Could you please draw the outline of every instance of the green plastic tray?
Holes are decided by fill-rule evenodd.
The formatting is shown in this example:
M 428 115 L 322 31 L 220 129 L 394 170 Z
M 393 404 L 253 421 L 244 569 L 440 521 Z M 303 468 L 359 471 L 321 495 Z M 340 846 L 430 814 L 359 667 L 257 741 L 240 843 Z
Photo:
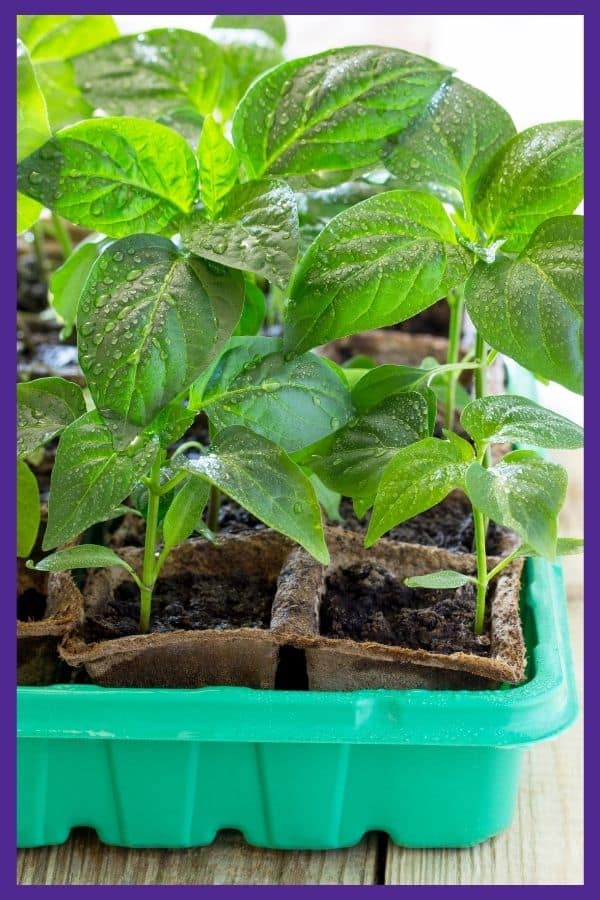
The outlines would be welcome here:
M 279 849 L 328 849 L 354 845 L 368 830 L 383 830 L 398 844 L 413 847 L 470 846 L 506 829 L 513 817 L 523 752 L 534 743 L 555 736 L 575 719 L 577 707 L 561 568 L 537 559 L 527 561 L 521 607 L 529 657 L 529 680 L 521 686 L 492 691 L 363 691 L 346 693 L 265 691 L 223 687 L 192 690 L 116 689 L 70 685 L 18 689 L 18 844 L 29 847 L 65 842 L 74 826 L 92 826 L 105 843 L 133 847 L 186 847 L 210 844 L 220 829 L 238 829 L 250 844 Z

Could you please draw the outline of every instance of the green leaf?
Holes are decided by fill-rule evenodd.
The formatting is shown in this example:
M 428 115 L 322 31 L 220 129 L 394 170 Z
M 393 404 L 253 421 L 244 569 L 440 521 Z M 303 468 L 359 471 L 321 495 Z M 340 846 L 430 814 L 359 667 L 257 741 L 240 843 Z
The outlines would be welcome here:
M 328 520 L 339 524 L 343 523 L 343 518 L 340 513 L 340 509 L 341 495 L 338 493 L 329 489 L 316 475 L 312 474 L 310 480 L 314 488 L 319 503 L 326 515 Z
M 164 406 L 192 383 L 225 344 L 240 317 L 243 299 L 243 282 L 239 274 L 192 256 L 185 256 L 166 238 L 138 235 L 113 243 L 93 266 L 80 300 L 77 323 L 81 365 L 97 408 L 122 447 L 152 420 Z
M 178 132 L 187 142 L 195 152 L 204 122 L 204 117 L 194 109 L 190 107 L 181 107 L 169 113 L 165 113 L 157 117 L 156 121 Z
M 158 438 L 163 449 L 167 449 L 170 445 L 182 437 L 192 425 L 196 417 L 196 411 L 182 405 L 181 401 L 175 400 L 165 406 L 144 430 L 143 435 L 150 435 L 155 434 Z
M 556 544 L 556 556 L 559 557 L 581 554 L 584 550 L 584 543 L 583 539 L 577 538 L 562 538 L 558 537 Z M 519 548 L 518 556 L 528 557 L 540 555 L 534 549 L 526 544 Z
M 436 198 L 419 192 L 391 191 L 370 198 L 339 214 L 326 227 L 300 262 L 290 292 L 291 299 L 286 312 L 286 348 L 299 352 L 330 340 L 367 329 L 391 325 L 410 318 L 446 295 L 450 289 L 463 283 L 468 275 L 469 255 L 457 242 L 452 224 L 441 202 Z
M 83 97 L 76 82 L 71 57 L 99 46 L 118 37 L 118 31 L 111 16 L 23 15 L 18 17 L 19 36 L 27 46 L 34 64 L 37 80 L 45 97 L 51 126 L 53 131 L 89 115 L 92 109 Z
M 209 451 L 204 455 L 194 459 L 179 457 L 171 461 L 174 467 L 181 468 L 210 482 L 267 525 L 296 541 L 324 565 L 329 562 L 329 554 L 324 540 L 320 509 L 313 486 L 301 470 L 280 447 L 263 437 L 242 427 L 231 427 L 217 435 Z
M 127 570 L 130 574 L 134 574 L 133 568 L 112 550 L 106 547 L 92 544 L 81 544 L 72 548 L 63 549 L 51 554 L 35 564 L 29 561 L 27 567 L 38 571 L 55 572 L 76 569 L 108 568 L 119 566 Z
M 576 120 L 534 126 L 517 135 L 505 146 L 492 163 L 481 185 L 476 205 L 476 216 L 489 237 L 506 239 L 502 250 L 519 251 L 524 247 L 537 226 L 550 217 L 562 216 L 573 213 L 583 198 L 583 139 L 582 124 Z
M 478 184 L 487 167 L 500 149 L 515 133 L 515 127 L 508 113 L 486 94 L 453 77 L 435 95 L 425 112 L 412 128 L 406 130 L 390 143 L 388 151 L 384 157 L 386 166 L 396 177 L 398 186 L 435 193 L 439 198 L 460 208 L 465 207 L 469 210 Z
M 263 276 L 283 288 L 287 286 L 297 258 L 299 233 L 296 203 L 291 189 L 283 182 L 277 179 L 264 179 L 234 187 L 226 197 L 218 221 L 210 221 L 199 211 L 194 212 L 182 223 L 181 232 L 182 242 L 197 254 L 232 267 L 253 272 Z
M 103 238 L 99 235 L 92 235 L 77 246 L 62 265 L 53 272 L 49 280 L 50 304 L 64 324 L 63 334 L 67 337 L 71 333 L 76 321 L 79 300 L 93 264 L 110 244 L 110 240 Z
M 17 234 L 21 234 L 22 232 L 31 228 L 36 223 L 43 208 L 41 204 L 17 191 Z
M 35 543 L 40 523 L 40 500 L 38 484 L 34 474 L 22 460 L 17 460 L 17 556 L 22 558 L 28 556 Z
M 540 406 L 528 398 L 512 395 L 487 396 L 473 401 L 463 410 L 460 423 L 476 442 L 497 443 L 522 443 L 547 448 L 575 449 L 583 446 L 583 430 L 579 425 L 556 413 Z
M 17 39 L 17 161 L 29 156 L 50 137 L 50 130 L 45 100 L 39 87 L 30 57 L 25 46 L 21 41 Z
M 289 452 L 312 443 L 344 424 L 352 414 L 352 405 L 349 393 L 343 382 L 320 357 L 310 353 L 287 360 L 283 353 L 281 339 L 261 337 L 234 337 L 207 377 L 193 386 L 190 395 L 190 406 L 205 409 L 213 426 L 218 430 L 235 425 L 241 425 L 272 439 Z
M 405 579 L 403 583 L 412 588 L 441 589 L 456 589 L 470 583 L 477 583 L 474 578 L 452 570 L 440 570 L 420 576 L 413 576 Z
M 212 116 L 208 116 L 204 122 L 198 148 L 198 157 L 200 173 L 200 198 L 210 219 L 218 218 L 222 210 L 225 199 L 237 182 L 239 164 L 236 151 L 225 137 L 221 126 L 216 122 Z
M 222 118 L 226 120 L 230 118 L 238 102 L 252 82 L 261 74 L 282 62 L 283 54 L 279 45 L 263 31 L 254 29 L 220 28 L 212 29 L 211 36 L 219 45 L 226 61 L 218 104 Z
M 164 28 L 122 37 L 111 43 L 76 57 L 73 62 L 77 81 L 86 100 L 93 109 L 101 109 L 112 116 L 134 116 L 151 119 L 170 114 L 182 108 L 190 108 L 204 115 L 214 110 L 220 90 L 224 63 L 220 48 L 209 38 L 191 31 L 173 28 Z
M 266 314 L 266 300 L 263 292 L 252 280 L 252 276 L 244 274 L 244 281 L 245 291 L 244 304 L 241 317 L 235 330 L 233 335 L 246 336 L 252 336 L 257 335 L 263 324 Z
M 149 471 L 158 449 L 158 441 L 150 440 L 126 452 L 119 452 L 114 449 L 110 432 L 101 420 L 97 412 L 93 411 L 85 414 L 66 428 L 61 437 L 52 474 L 49 500 L 48 521 L 43 544 L 44 549 L 51 549 L 79 534 L 92 524 L 105 520 L 120 503 L 128 496 L 139 479 Z
M 18 425 L 17 448 L 18 456 L 28 455 L 52 439 L 66 427 L 85 413 L 86 407 L 82 391 L 78 384 L 58 377 L 45 377 L 17 384 L 17 405 Z
M 492 347 L 515 360 L 525 367 L 574 391 L 583 393 L 583 219 L 577 215 L 551 219 L 539 226 L 518 259 L 502 258 L 491 264 L 477 263 L 467 283 L 465 295 L 468 312 L 481 335 Z
M 454 489 L 464 487 L 464 479 L 467 465 L 460 450 L 451 442 L 428 437 L 399 451 L 386 468 L 381 479 L 365 541 L 365 547 L 372 546 L 378 538 L 395 526 L 413 517 L 439 503 Z
M 174 230 L 173 220 L 190 210 L 196 194 L 198 173 L 195 157 L 185 140 L 169 128 L 146 120 L 127 118 L 99 118 L 83 121 L 62 130 L 18 166 L 18 186 L 20 190 L 77 224 L 117 237 L 139 232 L 158 232 L 170 228 Z
M 474 461 L 467 470 L 465 482 L 468 495 L 475 508 L 495 522 L 513 529 L 539 554 L 551 562 L 555 557 L 557 533 L 557 517 L 565 498 L 567 483 L 566 471 L 560 466 L 540 459 L 529 458 L 521 461 L 501 462 L 492 469 L 486 469 Z
M 268 35 L 278 44 L 282 46 L 286 40 L 286 27 L 284 18 L 280 15 L 216 15 L 211 28 L 246 29 L 251 29 L 263 31 Z
M 428 409 L 426 399 L 420 394 L 413 391 L 387 397 L 378 405 L 350 421 L 342 428 L 314 446 L 306 448 L 301 454 L 302 464 L 310 467 L 326 486 L 344 496 L 365 498 L 372 502 L 384 470 L 400 449 L 428 437 L 429 432 Z
M 267 173 L 300 174 L 320 170 L 342 170 L 373 167 L 378 162 L 386 137 L 405 128 L 421 114 L 432 97 L 448 76 L 449 71 L 436 63 L 400 50 L 369 46 L 343 48 L 283 63 L 262 77 L 250 88 L 237 108 L 233 122 L 233 139 L 251 178 Z
M 162 530 L 165 550 L 168 552 L 190 536 L 194 531 L 202 516 L 203 511 L 207 503 L 210 491 L 210 484 L 195 478 L 188 478 L 174 495 L 171 503 L 164 517 Z
M 409 366 L 387 364 L 378 366 L 365 373 L 352 389 L 352 401 L 356 409 L 360 412 L 367 411 L 390 395 L 414 390 L 427 379 L 430 373 L 421 368 Z

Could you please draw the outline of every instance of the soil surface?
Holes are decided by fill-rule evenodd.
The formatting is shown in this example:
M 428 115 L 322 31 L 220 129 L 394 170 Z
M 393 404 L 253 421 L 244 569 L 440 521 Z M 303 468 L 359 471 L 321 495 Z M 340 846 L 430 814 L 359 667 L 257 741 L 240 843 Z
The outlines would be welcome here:
M 472 514 L 459 495 L 450 495 L 442 503 L 395 527 L 383 537 L 400 542 L 418 544 L 436 547 L 454 552 L 472 553 L 474 537 Z M 358 519 L 354 512 L 351 500 L 344 498 L 339 509 L 344 520 L 340 526 L 355 532 L 361 532 L 366 530 L 371 515 L 369 511 L 364 518 Z M 501 540 L 507 532 L 493 522 L 489 524 L 486 547 L 488 555 L 497 555 L 501 549 Z
M 219 514 L 219 533 L 236 534 L 251 531 L 259 531 L 267 527 L 250 513 L 242 508 L 234 501 L 225 498 L 220 507 Z
M 75 339 L 73 333 L 68 342 L 61 342 L 59 338 L 59 326 L 52 327 L 42 320 L 29 319 L 28 321 L 23 320 L 19 323 L 17 333 L 17 375 L 19 380 L 29 380 L 54 374 L 83 383 L 83 376 L 78 363 L 77 348 L 71 341 Z
M 154 595 L 150 632 L 157 633 L 184 629 L 189 630 L 252 628 L 269 628 L 271 609 L 276 587 L 276 583 L 253 576 L 232 574 L 228 577 L 202 576 L 189 573 L 166 579 L 159 579 Z M 139 634 L 139 592 L 132 583 L 124 583 L 118 587 L 112 599 L 100 613 L 87 616 L 85 624 L 85 639 L 90 642 Z
M 326 592 L 321 602 L 320 617 L 321 635 L 338 638 L 349 638 L 356 641 L 373 641 L 385 644 L 448 654 L 453 652 L 462 651 L 482 656 L 490 656 L 490 641 L 488 633 L 480 636 L 472 633 L 475 610 L 475 589 L 470 584 L 456 590 L 430 590 L 409 588 L 398 578 L 379 564 L 367 562 L 334 571 L 326 580 Z
M 44 594 L 32 587 L 30 587 L 20 593 L 17 593 L 17 620 L 21 622 L 35 621 L 39 621 L 43 619 L 46 611 L 47 599 Z
M 391 330 L 401 331 L 405 333 L 416 334 L 428 334 L 441 337 L 448 337 L 450 317 L 450 312 L 447 300 L 443 299 L 436 302 L 430 307 L 407 320 L 391 327 Z
M 39 312 L 46 308 L 48 301 L 47 286 L 41 272 L 34 252 L 23 252 L 17 254 L 17 309 L 28 312 Z

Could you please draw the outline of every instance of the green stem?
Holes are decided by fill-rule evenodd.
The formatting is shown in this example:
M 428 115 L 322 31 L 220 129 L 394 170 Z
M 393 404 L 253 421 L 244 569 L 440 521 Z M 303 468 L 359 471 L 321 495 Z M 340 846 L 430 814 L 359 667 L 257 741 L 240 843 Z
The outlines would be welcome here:
M 475 361 L 479 364 L 475 371 L 475 397 L 478 399 L 484 397 L 486 393 L 487 369 L 487 350 L 484 339 L 478 331 L 475 346 Z
M 64 260 L 68 259 L 73 249 L 73 245 L 68 231 L 60 217 L 54 212 L 51 213 L 55 237 L 58 241 L 60 245 Z
M 486 526 L 485 519 L 482 513 L 475 509 L 473 509 L 475 548 L 477 563 L 477 588 L 476 599 L 475 634 L 482 634 L 484 625 L 485 607 L 488 579 L 487 570 L 486 543 Z
M 156 578 L 156 564 L 155 566 L 160 496 L 160 477 L 161 457 L 159 453 L 151 470 L 150 483 L 148 487 L 148 505 L 142 575 L 143 586 L 140 593 L 140 632 L 145 633 L 149 630 L 153 591 Z
M 221 501 L 221 497 L 219 489 L 211 484 L 208 507 L 207 520 L 208 528 L 213 532 L 218 532 L 219 528 L 219 513 Z
M 456 364 L 459 358 L 463 316 L 464 312 L 464 295 L 462 289 L 456 289 L 449 300 L 450 309 L 449 340 L 447 359 L 447 363 L 451 365 Z M 451 373 L 448 379 L 446 398 L 446 428 L 452 431 L 454 420 L 456 397 L 456 389 L 458 374 Z
M 487 579 L 488 583 L 509 565 L 514 559 L 520 555 L 523 545 L 520 545 L 506 557 L 497 564 L 487 575 Z
M 44 238 L 43 225 L 39 219 L 32 227 L 34 250 L 40 273 L 41 280 L 45 283 L 47 280 L 47 261 L 44 246 Z

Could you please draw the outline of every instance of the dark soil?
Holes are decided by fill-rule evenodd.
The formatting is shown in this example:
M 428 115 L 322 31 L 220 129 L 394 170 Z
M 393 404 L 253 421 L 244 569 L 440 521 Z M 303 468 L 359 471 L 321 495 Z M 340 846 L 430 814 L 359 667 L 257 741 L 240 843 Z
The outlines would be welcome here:
M 55 374 L 83 384 L 83 376 L 78 363 L 77 348 L 73 343 L 59 341 L 59 326 L 54 322 L 50 324 L 41 318 L 37 321 L 30 318 L 27 320 L 23 319 L 18 323 L 17 336 L 17 377 L 22 381 Z M 68 341 L 75 339 L 73 334 Z
M 349 638 L 356 641 L 372 641 L 384 644 L 441 653 L 466 652 L 482 656 L 490 656 L 490 640 L 487 634 L 479 636 L 472 633 L 475 610 L 475 589 L 470 584 L 456 590 L 429 590 L 408 588 L 401 580 L 380 565 L 368 562 L 335 571 L 326 579 L 326 592 L 321 602 L 320 617 L 321 635 L 338 638 Z
M 472 515 L 461 496 L 452 494 L 440 504 L 397 526 L 383 536 L 386 538 L 400 542 L 433 546 L 453 552 L 472 553 L 474 539 Z M 340 526 L 355 532 L 366 531 L 370 518 L 370 511 L 361 519 L 357 519 L 350 499 L 343 498 L 340 509 L 343 520 Z M 495 555 L 501 551 L 501 542 L 507 531 L 493 523 L 489 524 L 486 547 L 488 555 Z
M 35 621 L 39 621 L 43 619 L 46 611 L 47 599 L 45 595 L 34 588 L 30 587 L 17 595 L 17 620 L 22 622 Z
M 392 326 L 392 330 L 400 331 L 411 334 L 428 334 L 441 337 L 448 337 L 450 317 L 450 310 L 446 300 L 442 299 L 433 304 L 432 306 L 407 320 L 396 325 Z
M 28 312 L 40 312 L 48 306 L 48 297 L 47 286 L 40 270 L 36 256 L 33 252 L 24 252 L 17 255 L 17 309 Z
M 154 607 L 149 631 L 156 633 L 185 629 L 190 630 L 250 628 L 268 628 L 276 586 L 274 582 L 252 576 L 232 574 L 226 577 L 188 574 L 158 580 L 154 597 Z M 139 594 L 136 587 L 128 582 L 118 587 L 113 597 L 100 614 L 88 615 L 85 625 L 85 638 L 89 642 L 139 634 Z
M 261 521 L 257 519 L 250 513 L 242 508 L 234 501 L 225 498 L 220 507 L 219 514 L 219 533 L 234 534 L 242 533 L 250 531 L 259 531 L 266 527 Z

